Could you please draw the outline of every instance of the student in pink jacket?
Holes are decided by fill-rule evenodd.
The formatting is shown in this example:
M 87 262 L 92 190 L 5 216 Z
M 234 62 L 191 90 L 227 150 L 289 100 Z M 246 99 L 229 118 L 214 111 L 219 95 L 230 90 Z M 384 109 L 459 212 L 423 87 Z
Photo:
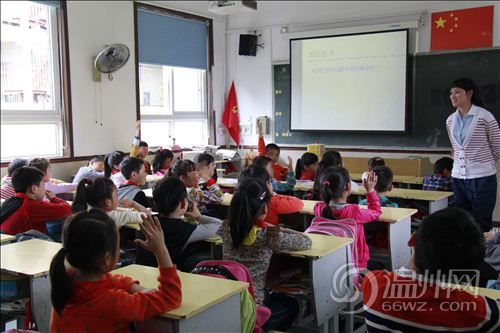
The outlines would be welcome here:
M 366 243 L 364 232 L 364 224 L 377 220 L 382 213 L 379 198 L 374 190 L 377 180 L 377 175 L 370 171 L 368 175 L 367 179 L 363 180 L 363 185 L 366 190 L 366 195 L 368 206 L 367 210 L 356 204 L 347 204 L 347 198 L 351 192 L 350 177 L 348 172 L 344 167 L 334 166 L 325 170 L 320 179 L 320 193 L 322 201 L 316 204 L 314 208 L 315 216 L 320 216 L 329 219 L 354 219 L 357 224 L 357 241 L 356 246 L 358 254 L 358 268 L 363 269 L 367 268 L 367 264 L 370 257 L 368 246 Z

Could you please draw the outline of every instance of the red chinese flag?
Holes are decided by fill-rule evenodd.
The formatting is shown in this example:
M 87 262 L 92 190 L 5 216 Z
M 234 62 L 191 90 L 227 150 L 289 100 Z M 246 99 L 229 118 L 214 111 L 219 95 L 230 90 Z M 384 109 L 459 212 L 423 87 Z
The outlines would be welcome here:
M 235 90 L 234 83 L 233 80 L 230 90 L 226 103 L 224 112 L 223 117 L 223 123 L 227 128 L 231 136 L 238 146 L 240 143 L 240 137 L 239 116 L 239 112 Z
M 493 15 L 494 6 L 481 7 L 450 11 L 433 13 L 432 15 L 431 42 L 431 51 L 487 47 L 492 47 L 492 41 Z

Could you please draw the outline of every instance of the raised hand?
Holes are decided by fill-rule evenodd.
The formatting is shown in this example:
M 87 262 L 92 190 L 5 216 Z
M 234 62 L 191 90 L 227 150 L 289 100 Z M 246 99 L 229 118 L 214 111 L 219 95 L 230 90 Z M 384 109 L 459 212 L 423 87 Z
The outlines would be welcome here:
M 363 179 L 363 185 L 367 193 L 373 192 L 378 179 L 378 176 L 372 171 L 371 170 L 368 174 L 367 178 Z

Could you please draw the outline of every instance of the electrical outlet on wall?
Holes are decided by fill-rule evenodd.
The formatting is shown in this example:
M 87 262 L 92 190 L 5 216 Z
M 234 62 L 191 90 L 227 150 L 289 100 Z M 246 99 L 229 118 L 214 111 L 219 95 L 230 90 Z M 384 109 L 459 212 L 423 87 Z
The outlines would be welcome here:
M 240 129 L 241 135 L 246 136 L 250 136 L 251 134 L 251 125 L 247 123 L 243 124 L 240 124 Z

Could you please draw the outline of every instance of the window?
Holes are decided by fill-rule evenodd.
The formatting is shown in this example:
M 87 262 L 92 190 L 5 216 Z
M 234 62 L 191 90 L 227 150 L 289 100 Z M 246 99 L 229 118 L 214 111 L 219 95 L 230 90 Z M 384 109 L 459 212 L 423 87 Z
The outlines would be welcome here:
M 56 6 L 36 2 L 24 1 L 1 1 L 1 8 L 1 160 L 6 161 L 19 157 L 43 156 L 48 157 L 61 157 L 69 153 L 64 109 L 62 105 L 60 46 L 61 9 Z
M 142 127 L 142 139 L 152 146 L 171 146 L 175 137 L 176 144 L 186 147 L 208 143 L 208 114 L 207 110 L 209 85 L 207 80 L 208 72 L 208 31 L 211 21 L 203 18 L 181 17 L 159 8 L 141 4 L 136 7 L 137 18 L 138 68 L 138 88 L 139 110 Z

